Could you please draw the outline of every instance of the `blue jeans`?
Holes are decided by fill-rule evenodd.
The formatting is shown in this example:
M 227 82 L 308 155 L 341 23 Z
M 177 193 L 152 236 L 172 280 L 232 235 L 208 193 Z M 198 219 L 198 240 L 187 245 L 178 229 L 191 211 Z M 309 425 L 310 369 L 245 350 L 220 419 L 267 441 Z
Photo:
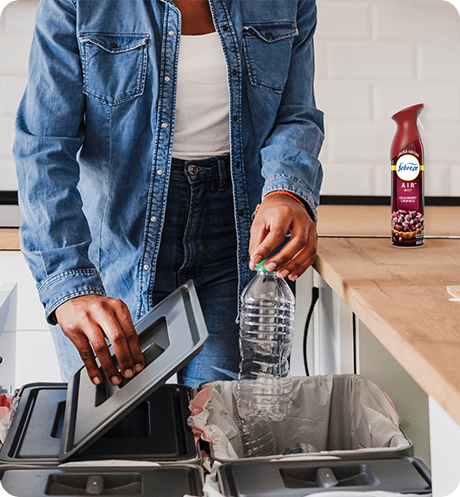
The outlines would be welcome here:
M 197 161 L 186 161 L 173 159 L 171 173 L 165 222 L 157 265 L 155 282 L 152 294 L 152 306 L 156 305 L 185 281 L 193 278 L 207 326 L 209 336 L 201 353 L 178 373 L 178 381 L 193 387 L 205 381 L 236 379 L 239 365 L 239 326 L 235 323 L 238 301 L 237 246 L 229 158 L 227 156 Z M 59 343 L 57 347 L 64 382 L 82 364 L 77 351 L 58 329 L 57 338 Z M 69 347 L 62 339 L 70 343 Z
M 185 161 L 173 159 L 167 208 L 153 292 L 153 305 L 157 304 L 181 284 L 190 279 L 194 281 L 209 333 L 203 351 L 177 374 L 179 382 L 194 386 L 204 381 L 235 379 L 239 365 L 239 345 L 238 340 L 239 326 L 235 323 L 238 300 L 237 249 L 230 170 L 228 157 L 197 161 Z

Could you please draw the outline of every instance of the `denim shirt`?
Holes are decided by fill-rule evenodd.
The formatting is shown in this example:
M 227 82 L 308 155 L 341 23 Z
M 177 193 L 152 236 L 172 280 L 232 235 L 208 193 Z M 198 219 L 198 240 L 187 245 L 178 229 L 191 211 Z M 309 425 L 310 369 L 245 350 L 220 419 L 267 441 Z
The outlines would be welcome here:
M 176 76 L 181 27 L 180 13 L 171 0 L 40 0 L 31 52 L 28 84 L 17 115 L 14 151 L 17 168 L 21 214 L 21 247 L 35 278 L 48 321 L 55 324 L 54 309 L 68 299 L 87 294 L 106 295 L 124 300 L 136 320 L 152 307 L 152 292 L 166 206 L 174 130 Z M 315 221 L 322 175 L 318 156 L 323 139 L 323 115 L 316 107 L 313 93 L 314 61 L 313 35 L 316 24 L 315 0 L 210 0 L 211 10 L 227 63 L 230 100 L 230 123 L 231 169 L 238 244 L 239 291 L 251 278 L 248 251 L 252 213 L 263 195 L 275 190 L 286 190 L 302 198 L 309 207 Z

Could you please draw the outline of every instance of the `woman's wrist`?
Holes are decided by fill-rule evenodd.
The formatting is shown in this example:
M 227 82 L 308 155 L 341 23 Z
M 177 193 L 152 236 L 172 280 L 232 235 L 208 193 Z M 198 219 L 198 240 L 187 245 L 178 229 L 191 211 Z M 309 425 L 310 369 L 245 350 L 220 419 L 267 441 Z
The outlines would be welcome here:
M 309 211 L 303 200 L 298 197 L 290 192 L 283 190 L 276 190 L 269 193 L 264 196 L 261 203 L 257 205 L 255 210 L 252 215 L 252 219 L 254 219 L 263 201 L 272 196 L 277 195 L 284 195 L 288 196 L 292 198 L 296 201 L 309 213 Z
M 264 196 L 262 202 L 266 199 L 271 196 L 280 194 L 288 196 L 292 198 L 298 202 L 302 207 L 306 208 L 305 204 L 304 203 L 299 197 L 292 193 L 288 191 L 282 190 L 277 190 L 271 192 Z

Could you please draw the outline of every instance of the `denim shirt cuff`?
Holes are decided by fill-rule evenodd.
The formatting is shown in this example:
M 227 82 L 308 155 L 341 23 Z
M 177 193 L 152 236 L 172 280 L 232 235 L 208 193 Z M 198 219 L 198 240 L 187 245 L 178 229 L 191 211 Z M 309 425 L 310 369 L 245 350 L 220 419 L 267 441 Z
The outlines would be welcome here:
M 45 308 L 46 318 L 49 323 L 53 325 L 57 324 L 55 313 L 56 308 L 68 300 L 84 295 L 94 294 L 104 296 L 106 295 L 104 287 L 100 276 L 97 270 L 93 269 L 79 269 L 77 270 L 66 270 L 55 274 L 49 277 L 42 285 L 39 290 L 39 296 Z
M 268 178 L 264 186 L 262 194 L 262 198 L 270 192 L 282 190 L 290 192 L 300 198 L 303 202 L 309 215 L 315 224 L 317 223 L 317 207 L 319 203 L 318 199 L 316 199 L 312 191 L 298 179 L 293 177 L 288 177 L 288 181 L 286 183 L 286 175 L 282 178 L 279 176 Z

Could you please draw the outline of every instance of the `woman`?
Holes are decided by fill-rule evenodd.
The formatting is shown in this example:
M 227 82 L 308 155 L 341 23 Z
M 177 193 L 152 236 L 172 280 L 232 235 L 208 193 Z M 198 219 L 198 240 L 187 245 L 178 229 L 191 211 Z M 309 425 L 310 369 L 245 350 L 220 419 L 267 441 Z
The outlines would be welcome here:
M 316 23 L 315 0 L 68 0 L 40 0 L 31 54 L 28 86 L 18 112 L 15 148 L 22 218 L 21 231 L 22 248 L 33 274 L 54 336 L 64 381 L 83 361 L 94 384 L 104 380 L 95 359 L 96 355 L 109 382 L 115 386 L 145 366 L 132 323 L 188 278 L 194 279 L 210 335 L 203 352 L 181 372 L 178 380 L 193 386 L 203 381 L 233 377 L 238 367 L 238 328 L 236 324 L 238 294 L 247 283 L 256 263 L 271 255 L 265 266 L 294 281 L 314 261 L 316 249 L 316 212 L 322 175 L 318 157 L 323 138 L 322 113 L 316 109 L 313 93 L 313 34 Z M 118 369 L 112 361 L 104 338 L 109 338 L 117 358 Z

